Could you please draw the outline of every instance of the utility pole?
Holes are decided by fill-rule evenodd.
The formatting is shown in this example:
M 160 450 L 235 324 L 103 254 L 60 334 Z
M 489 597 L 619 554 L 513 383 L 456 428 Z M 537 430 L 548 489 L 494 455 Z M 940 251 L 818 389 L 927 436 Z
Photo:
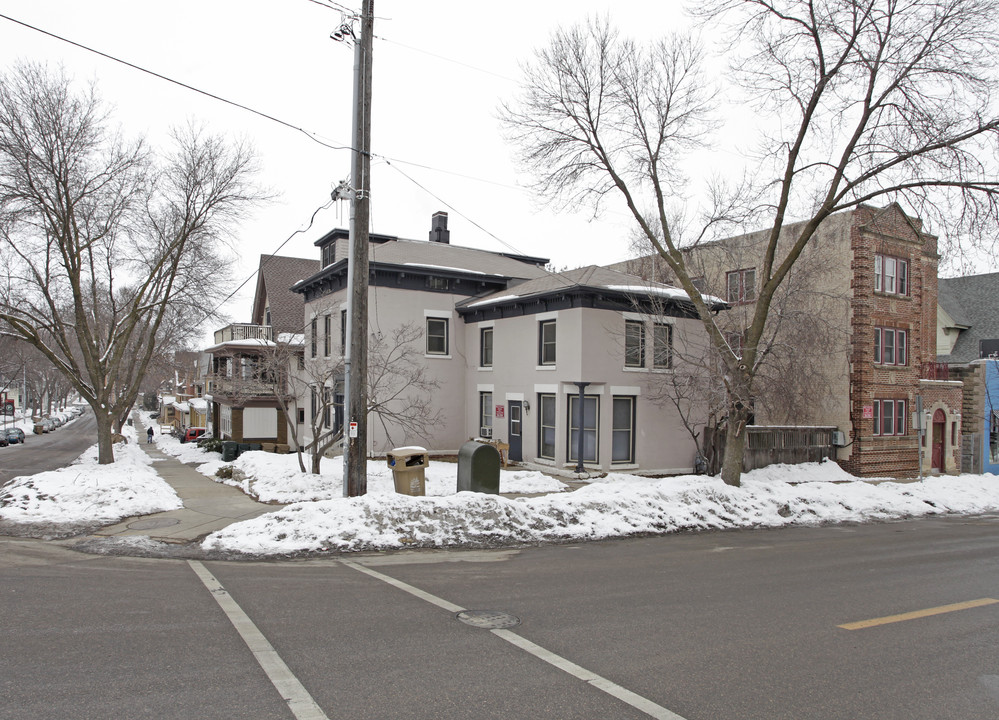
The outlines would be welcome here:
M 369 237 L 370 197 L 370 148 L 373 28 L 373 0 L 362 0 L 361 39 L 355 39 L 353 125 L 351 184 L 354 190 L 351 202 L 348 259 L 348 301 L 347 330 L 349 346 L 345 355 L 345 376 L 346 428 L 344 459 L 344 495 L 349 498 L 366 494 L 366 470 L 368 390 L 367 385 Z

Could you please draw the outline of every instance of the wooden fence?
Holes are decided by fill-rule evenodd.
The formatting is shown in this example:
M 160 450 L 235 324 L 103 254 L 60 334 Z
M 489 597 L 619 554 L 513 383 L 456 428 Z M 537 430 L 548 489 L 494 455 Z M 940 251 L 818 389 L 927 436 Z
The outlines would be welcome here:
M 819 461 L 832 456 L 835 450 L 831 440 L 836 427 L 746 426 L 747 439 L 743 460 L 743 472 L 779 463 L 794 464 Z M 714 475 L 720 472 L 726 441 L 725 428 L 705 428 L 705 454 L 708 474 Z

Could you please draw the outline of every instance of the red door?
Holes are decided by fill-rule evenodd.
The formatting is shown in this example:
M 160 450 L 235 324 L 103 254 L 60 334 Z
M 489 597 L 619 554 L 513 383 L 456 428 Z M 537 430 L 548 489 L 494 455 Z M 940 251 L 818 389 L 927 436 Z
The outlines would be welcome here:
M 932 425 L 932 462 L 931 467 L 933 470 L 942 472 L 944 465 L 944 444 L 946 420 L 945 414 L 942 409 L 937 409 L 934 414 Z

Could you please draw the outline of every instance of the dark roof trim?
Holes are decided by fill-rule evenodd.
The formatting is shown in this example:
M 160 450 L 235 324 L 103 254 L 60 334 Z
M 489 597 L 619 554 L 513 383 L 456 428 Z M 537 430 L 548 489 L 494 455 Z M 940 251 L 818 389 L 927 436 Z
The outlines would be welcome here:
M 544 313 L 557 310 L 583 308 L 642 313 L 661 316 L 693 319 L 698 316 L 690 300 L 647 296 L 643 297 L 604 288 L 575 286 L 522 297 L 513 297 L 499 302 L 477 305 L 473 299 L 456 307 L 456 311 L 467 323 Z M 729 307 L 725 304 L 712 306 L 713 311 Z

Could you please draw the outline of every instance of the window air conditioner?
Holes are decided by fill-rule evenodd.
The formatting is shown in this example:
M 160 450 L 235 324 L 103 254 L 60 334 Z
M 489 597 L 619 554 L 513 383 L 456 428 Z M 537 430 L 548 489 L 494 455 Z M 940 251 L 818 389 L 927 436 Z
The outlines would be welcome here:
M 492 427 L 484 427 L 480 429 L 480 437 L 487 438 L 492 438 Z

